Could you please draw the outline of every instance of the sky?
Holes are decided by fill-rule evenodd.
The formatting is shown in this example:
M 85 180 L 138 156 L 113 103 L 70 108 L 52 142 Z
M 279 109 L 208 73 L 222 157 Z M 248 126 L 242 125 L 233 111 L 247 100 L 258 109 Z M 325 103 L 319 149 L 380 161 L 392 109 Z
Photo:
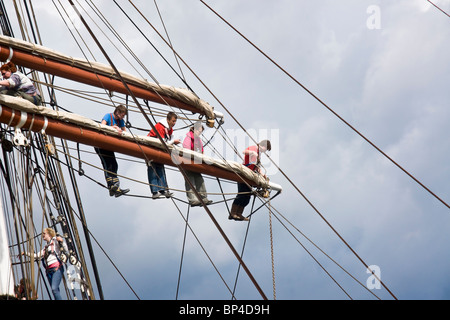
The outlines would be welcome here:
M 263 156 L 262 160 L 270 180 L 283 186 L 283 192 L 271 201 L 273 216 L 266 207 L 255 213 L 249 227 L 243 260 L 268 298 L 282 300 L 325 299 L 450 299 L 450 283 L 447 274 L 450 262 L 446 249 L 449 245 L 450 204 L 450 141 L 448 137 L 450 84 L 450 18 L 425 0 L 264 1 L 204 1 L 284 70 L 279 68 L 221 20 L 200 1 L 156 1 L 175 50 L 196 76 L 182 63 L 182 69 L 188 83 L 198 96 L 225 114 L 224 130 L 237 141 L 240 151 L 250 139 L 243 139 L 243 127 L 257 140 L 270 138 L 274 147 L 269 155 L 276 165 Z M 180 213 L 171 200 L 153 200 L 133 195 L 150 195 L 146 179 L 146 165 L 141 161 L 131 162 L 121 158 L 118 163 L 122 186 L 131 189 L 130 196 L 110 198 L 107 192 L 89 179 L 77 178 L 89 229 L 141 299 L 175 299 L 185 227 L 186 205 L 179 203 Z M 230 299 L 231 295 L 221 278 L 233 289 L 239 263 L 203 208 L 191 208 L 189 219 L 190 226 L 220 273 L 218 274 L 192 233 L 187 233 L 178 299 Z M 92 27 L 119 69 L 177 87 L 186 87 L 112 1 L 95 1 L 96 5 L 152 74 L 146 74 L 134 60 L 130 66 L 93 23 Z M 33 3 L 44 46 L 74 57 L 83 56 L 50 0 Z M 99 247 L 94 245 L 105 299 L 136 299 Z M 237 251 L 241 252 L 249 223 L 228 220 L 225 206 L 216 203 L 209 208 Z M 117 1 L 177 71 L 175 57 L 128 1 Z M 76 113 L 98 120 L 111 109 L 107 106 L 82 102 L 60 93 L 60 104 Z M 261 299 L 261 295 L 241 268 L 235 295 L 237 299 Z M 132 1 L 162 34 L 165 34 L 153 1 Z M 98 62 L 108 63 L 65 2 L 61 3 L 75 20 L 72 31 L 78 29 Z M 218 136 L 211 141 L 228 160 L 240 161 Z M 181 173 L 170 170 L 168 174 L 169 187 L 184 190 Z M 100 161 L 90 147 L 84 147 L 83 161 L 100 167 Z M 101 182 L 104 174 L 95 167 L 84 165 L 85 173 Z M 206 179 L 207 192 L 220 193 L 215 179 Z M 134 113 L 129 119 L 134 126 L 150 127 Z M 384 289 L 367 271 L 365 264 L 371 267 L 389 290 Z M 450 13 L 450 0 L 434 0 L 435 4 Z M 223 185 L 225 192 L 236 192 L 235 183 Z M 175 134 L 183 138 L 187 130 L 179 129 Z M 60 85 L 70 85 L 74 83 L 58 79 Z M 211 137 L 213 130 L 207 129 L 204 137 Z M 217 201 L 222 198 L 214 193 L 210 198 Z M 177 197 L 184 198 L 183 192 L 175 191 Z M 92 15 L 84 1 L 79 2 Z M 413 176 L 423 187 L 404 172 Z

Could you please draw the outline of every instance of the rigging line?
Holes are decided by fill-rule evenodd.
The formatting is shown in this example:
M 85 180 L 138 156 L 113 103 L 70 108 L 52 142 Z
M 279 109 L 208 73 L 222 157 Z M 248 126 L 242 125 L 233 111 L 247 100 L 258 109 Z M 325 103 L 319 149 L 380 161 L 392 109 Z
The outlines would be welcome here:
M 129 283 L 121 272 L 101 245 L 92 233 L 87 226 L 86 226 L 89 233 L 93 239 L 102 251 L 122 278 L 130 289 L 135 295 L 138 299 L 140 299 L 139 297 Z M 80 222 L 82 222 L 82 220 L 80 216 L 72 209 L 74 208 L 70 208 L 70 209 Z M 60 151 L 61 153 L 66 154 L 64 151 Z M 56 160 L 60 162 L 62 161 L 58 159 L 57 159 Z M 70 157 L 74 157 L 69 154 L 68 155 Z M 67 162 L 66 165 L 68 165 Z
M 246 232 L 244 238 L 241 254 L 241 258 L 243 258 L 244 252 L 246 246 L 249 230 L 252 219 L 250 218 L 248 223 L 247 225 Z M 240 265 L 238 265 L 238 269 L 237 269 L 235 281 L 233 291 L 233 296 L 234 296 L 237 286 L 239 276 L 240 272 Z M 256 198 L 254 198 L 253 201 L 251 209 L 252 211 L 254 206 Z
M 326 269 L 317 259 L 305 246 L 285 225 L 276 215 L 272 213 L 273 215 L 280 223 L 291 235 L 300 245 L 308 254 L 318 265 L 335 283 L 351 300 L 353 300 L 352 298 L 345 290 L 337 281 Z
M 89 3 L 87 3 L 100 19 L 118 39 L 141 66 L 145 69 L 147 73 L 149 73 L 153 80 L 154 79 L 153 77 L 145 67 L 143 64 L 120 37 L 117 33 L 107 21 L 103 15 L 99 12 L 97 8 L 96 8 L 98 12 L 95 12 L 95 11 Z M 78 4 L 83 10 L 90 19 L 102 33 L 105 37 L 117 51 L 137 73 L 142 79 L 143 77 L 140 73 L 129 60 L 113 42 L 106 34 L 89 14 L 85 8 L 77 1 Z
M 85 52 L 76 38 L 74 34 L 58 8 L 54 0 L 52 0 L 53 3 L 55 7 L 66 26 L 66 27 L 69 31 L 81 52 L 90 66 L 92 67 L 92 65 Z M 64 7 L 61 2 L 62 1 L 58 0 L 59 3 L 69 20 L 72 24 L 73 27 L 76 31 L 81 40 L 94 60 L 95 62 L 96 60 L 94 54 L 92 53 L 84 39 L 78 30 L 80 28 L 77 28 Z M 114 101 L 113 101 L 111 96 L 108 94 L 108 90 L 105 89 L 102 82 L 100 80 L 98 73 L 95 73 L 96 76 L 98 81 L 102 84 L 101 88 L 103 88 L 103 89 L 109 98 L 112 104 L 114 105 Z M 79 14 L 78 10 L 72 2 L 72 8 L 76 10 Z
M 256 200 L 256 196 L 264 203 L 256 209 L 254 210 L 252 209 L 250 214 L 248 216 L 250 219 L 253 214 L 264 206 L 271 210 L 271 208 L 277 212 L 279 214 L 295 229 L 304 237 L 318 249 L 327 257 L 343 270 L 346 273 L 363 287 L 367 290 L 373 295 L 379 299 L 377 296 L 362 284 L 353 276 L 341 266 L 327 254 L 311 240 L 305 235 L 296 227 L 285 217 L 274 207 L 271 205 L 270 201 L 280 194 L 280 192 L 276 194 L 268 200 L 266 201 L 261 198 L 257 193 L 254 193 Z M 292 234 L 283 223 L 281 223 L 287 230 L 292 236 Z M 217 179 L 222 192 L 223 192 L 219 179 Z M 296 239 L 298 243 L 299 241 L 294 235 L 294 239 Z M 378 279 L 378 276 L 377 278 L 380 282 L 382 281 Z
M 334 228 L 322 214 L 300 190 L 293 182 L 284 172 L 266 153 L 266 154 L 270 160 L 278 169 L 289 182 L 314 210 L 321 218 L 341 240 L 352 252 L 361 262 L 367 269 L 368 266 L 362 259 Z M 282 70 L 296 82 L 314 97 L 319 101 L 328 109 L 346 123 L 348 123 L 344 120 L 310 91 L 294 78 L 285 71 L 269 57 L 251 42 L 232 26 L 216 12 L 201 0 L 199 0 L 219 17 L 226 23 L 243 37 L 259 51 Z M 421 184 L 418 180 L 413 177 L 406 171 L 404 169 L 394 162 L 394 163 L 409 175 L 417 182 L 421 185 L 433 195 L 448 207 L 450 207 L 427 188 Z M 245 129 L 228 110 L 223 104 L 219 102 L 244 131 L 248 134 L 248 133 Z M 384 154 L 379 148 L 374 145 L 366 138 L 356 131 L 367 141 L 371 144 L 378 150 Z M 381 282 L 387 291 L 396 299 L 395 295 Z M 355 129 L 349 125 L 351 128 Z M 253 140 L 255 140 L 249 135 Z
M 71 31 L 72 37 L 73 37 L 77 43 L 79 48 L 82 52 L 89 64 L 90 64 L 90 61 L 88 60 L 86 55 Z M 95 58 L 84 40 L 81 36 L 80 31 L 79 33 L 78 28 L 76 28 L 77 30 L 78 35 L 79 35 L 86 47 L 88 47 L 88 50 L 94 58 L 95 61 Z M 73 3 L 74 2 L 70 1 L 71 4 L 73 9 L 74 9 L 80 18 L 81 18 L 81 14 Z M 60 1 L 58 0 L 60 4 L 67 16 L 68 16 L 66 11 Z M 87 25 L 87 21 L 86 23 L 83 17 L 82 20 L 83 21 L 85 25 Z M 110 99 L 113 104 L 112 97 L 109 96 Z M 53 2 L 58 11 L 59 12 L 58 8 L 57 8 L 55 3 Z M 122 78 L 122 81 L 125 85 L 125 83 Z M 129 90 L 128 86 L 125 87 Z M 138 104 L 137 100 L 134 101 Z M 96 72 L 96 76 L 98 77 L 98 75 Z M 106 91 L 108 90 L 104 89 L 106 93 Z M 68 27 L 67 22 L 66 25 Z M 140 144 L 138 144 L 139 146 L 140 148 Z M 146 157 L 144 153 L 145 159 Z M 62 17 L 61 13 L 60 16 Z M 161 96 L 160 97 L 164 100 Z M 73 20 L 72 23 L 73 25 Z M 157 92 L 156 93 L 159 95 Z
M 159 82 L 157 80 L 150 72 L 142 62 L 131 49 L 114 29 L 104 16 L 103 16 L 98 8 L 91 1 L 92 5 L 87 4 L 91 7 L 91 9 L 95 11 L 92 6 L 93 6 L 94 6 L 98 13 L 97 14 L 100 18 L 110 30 L 134 58 L 141 66 L 154 81 L 158 86 L 162 89 Z M 166 100 L 160 93 L 153 89 L 153 92 L 158 95 L 167 106 L 171 106 L 166 102 Z M 187 118 L 188 118 L 186 114 L 181 109 L 181 113 Z M 86 12 L 83 7 L 81 8 Z M 112 41 L 107 38 L 110 42 Z M 131 64 L 126 58 L 125 59 Z M 88 13 L 87 15 L 90 17 Z M 97 25 L 95 22 L 93 23 Z M 191 91 L 193 90 L 189 88 Z M 119 8 L 121 9 L 120 5 Z M 172 106 L 171 109 L 173 110 Z M 104 35 L 103 31 L 102 32 Z
M 432 1 L 428 0 L 426 0 L 436 8 L 446 15 L 446 16 L 450 18 L 450 15 L 434 3 Z
M 345 290 L 337 281 L 314 256 L 305 246 L 303 243 L 298 240 L 295 236 L 281 221 L 274 213 L 273 216 L 277 218 L 277 219 L 285 228 L 291 235 L 310 256 L 319 266 L 336 284 L 351 300 L 353 300 L 351 297 Z
M 228 113 L 236 123 L 238 123 L 240 127 L 244 130 L 244 132 L 248 134 L 250 138 L 254 141 L 254 140 L 248 133 L 234 116 L 223 104 L 214 94 L 190 67 L 179 55 L 162 36 L 158 31 L 142 13 L 135 5 L 131 0 L 129 0 L 129 4 L 130 2 L 136 10 L 153 29 L 166 44 L 168 46 L 172 49 L 172 50 L 189 70 L 197 79 L 204 87 L 216 100 Z M 233 169 L 233 170 L 242 180 L 246 185 L 250 187 L 248 183 Z M 204 209 L 207 210 L 207 208 Z
M 133 5 L 133 6 L 136 10 L 144 19 L 153 29 L 166 44 L 168 46 L 171 48 L 175 55 L 179 57 L 179 58 L 184 64 L 195 76 L 202 84 L 214 97 L 221 105 L 225 108 L 223 105 L 211 91 L 195 73 L 178 54 L 175 50 L 162 36 L 158 31 L 142 13 L 134 4 L 131 0 L 128 1 Z M 230 112 L 228 112 L 237 123 L 239 123 L 238 122 Z M 240 177 L 244 182 L 248 187 L 248 183 L 243 180 L 242 177 Z M 116 3 L 116 4 L 123 12 L 123 9 Z M 233 171 L 239 176 L 239 175 L 234 169 Z M 128 17 L 125 12 L 123 13 Z
M 331 261 L 348 275 L 360 285 L 367 290 L 367 291 L 380 300 L 380 298 L 376 295 L 374 293 L 351 274 L 343 267 L 336 261 L 330 256 L 306 235 L 299 229 L 290 221 L 278 210 L 275 207 L 271 206 L 272 209 L 279 215 L 290 225 L 302 236 L 315 247 Z M 277 218 L 275 219 L 279 220 L 283 227 L 290 233 L 290 232 L 285 224 L 281 223 L 280 219 L 273 213 L 272 214 Z M 299 241 L 294 235 L 294 239 L 296 239 L 298 243 Z
M 271 256 L 272 274 L 273 288 L 273 292 L 274 300 L 276 300 L 276 291 L 275 274 L 274 255 L 273 237 L 272 218 L 272 214 L 271 205 L 269 201 L 269 226 L 270 238 Z
M 107 95 L 107 93 L 97 92 L 91 92 L 63 87 L 36 80 L 32 80 L 35 82 L 53 89 L 54 90 L 58 90 L 64 93 L 89 101 L 97 103 L 102 105 L 111 106 L 122 103 L 121 101 L 115 101 L 110 97 L 109 99 L 98 97 L 94 94 Z M 158 111 L 152 111 L 157 115 L 162 117 L 167 115 L 167 111 L 165 109 L 152 106 L 153 109 Z M 135 106 L 129 104 L 129 112 L 140 113 L 138 110 L 134 110 L 136 108 Z M 73 112 L 57 104 L 53 100 L 53 102 L 58 108 L 70 113 L 74 113 Z M 143 131 L 148 131 L 148 129 L 133 127 Z M 122 100 L 122 97 L 116 96 L 116 98 Z M 134 108 L 131 111 L 130 108 Z M 178 114 L 181 112 L 175 112 Z M 181 116 L 178 117 L 181 119 Z
M 68 23 L 59 9 L 57 5 L 54 0 L 52 0 L 53 3 L 61 18 L 66 26 L 66 27 L 72 36 L 78 47 L 87 61 L 90 63 L 86 55 L 79 42 L 76 38 L 74 33 L 70 27 Z M 68 19 L 71 23 L 73 28 L 74 29 L 94 60 L 95 61 L 96 60 L 94 55 L 87 44 L 84 40 L 84 39 L 76 27 L 74 21 L 73 21 L 63 5 L 60 0 L 58 0 L 58 2 Z M 106 89 L 105 92 L 107 91 Z
M 107 253 L 103 247 L 98 241 L 87 226 L 85 227 L 94 241 L 99 247 L 104 254 L 119 274 L 121 278 L 125 281 L 126 284 L 137 298 L 140 300 L 140 298 L 129 283 L 122 273 L 111 258 Z M 73 209 L 72 210 L 74 214 L 80 221 L 82 223 L 81 219 L 76 213 Z
M 363 288 L 378 299 L 378 300 L 382 300 L 375 294 L 351 274 L 337 262 L 326 253 L 311 240 L 305 235 L 279 212 L 279 211 L 274 208 L 273 209 L 282 217 L 307 240 L 322 253 L 348 275 Z M 308 250 L 306 250 L 304 246 L 300 241 L 287 227 L 280 219 L 276 214 L 272 213 L 273 215 L 279 222 L 291 235 L 307 252 L 313 259 L 317 262 L 317 261 Z M 333 280 L 343 291 L 343 289 L 320 264 L 318 265 L 322 267 L 322 268 Z M 377 278 L 379 281 L 378 277 Z
M 322 265 L 302 243 L 295 236 L 277 216 L 273 213 L 272 214 L 273 216 L 277 218 L 277 219 L 280 223 L 303 248 L 313 259 L 325 272 L 338 286 L 350 299 L 352 299 L 351 297 L 338 282 L 334 278 Z M 250 220 L 254 212 L 258 210 L 263 206 L 267 206 L 268 201 L 251 213 L 249 216 Z M 269 203 L 269 211 L 272 207 L 275 211 L 279 212 Z M 263 200 L 258 196 L 260 195 L 255 194 L 254 201 L 255 201 L 257 196 L 260 200 Z M 326 254 L 325 255 L 328 257 Z
M 16 241 L 18 244 L 21 242 L 19 236 L 21 229 L 22 231 L 21 225 L 18 221 L 18 216 L 23 217 L 20 213 L 20 208 L 19 203 L 13 188 L 12 183 L 13 180 L 11 175 L 10 164 L 10 160 L 4 148 L 2 148 L 4 163 L 0 160 L 0 168 L 3 173 L 4 179 L 8 188 L 9 192 L 10 200 L 12 208 L 13 222 L 15 231 Z M 19 255 L 20 265 L 21 271 L 23 275 L 27 274 L 24 268 L 24 263 L 22 255 Z M 21 251 L 20 244 L 19 247 L 19 253 L 25 251 L 24 246 Z M 22 218 L 21 220 L 22 224 L 24 223 Z
M 144 117 L 151 126 L 153 130 L 156 134 L 168 153 L 171 153 L 166 143 L 157 130 L 152 122 L 149 118 L 145 113 L 142 107 L 133 93 L 130 89 L 118 70 L 113 62 L 98 40 L 95 36 L 87 23 L 76 7 L 73 4 L 73 0 L 68 0 L 69 2 L 77 13 L 80 19 L 103 54 L 110 64 L 116 74 L 120 79 L 126 89 L 132 97 L 138 107 L 141 111 Z M 205 211 L 206 211 L 218 230 L 237 259 L 239 260 L 250 279 L 264 300 L 267 300 L 267 298 L 259 285 L 245 264 L 239 256 L 239 255 L 229 239 L 223 230 L 220 226 L 215 218 L 205 204 L 202 198 L 199 193 L 192 184 L 188 178 L 186 172 L 179 164 L 175 163 L 185 179 L 193 190 L 196 196 L 202 204 Z
M 26 27 L 26 22 L 23 21 L 22 16 L 24 16 L 22 7 L 20 4 L 20 11 L 16 1 L 17 0 L 14 0 L 14 4 L 16 13 L 16 16 L 18 20 L 19 25 L 22 35 L 22 39 L 27 39 L 31 38 L 29 37 L 27 28 L 23 28 Z
M 49 211 L 50 217 L 54 226 L 60 223 L 59 218 L 63 218 L 66 222 L 69 229 L 65 230 L 62 224 L 61 227 L 64 232 L 68 232 L 66 239 L 69 243 L 69 254 L 73 254 L 82 263 L 83 267 L 82 273 L 86 274 L 87 281 L 86 283 L 90 291 L 92 291 L 92 287 L 87 269 L 86 268 L 86 263 L 80 241 L 75 221 L 69 213 L 73 211 L 69 201 L 68 191 L 67 191 L 65 182 L 63 181 L 61 168 L 57 163 L 51 162 L 52 169 L 49 176 L 50 188 L 55 202 L 58 218 L 57 218 Z M 54 157 L 52 155 L 51 159 L 61 162 L 56 153 Z M 42 137 L 40 135 L 38 140 L 41 144 L 40 150 L 43 149 Z M 46 197 L 47 202 L 50 204 L 50 199 Z M 33 144 L 34 150 L 38 149 Z M 58 178 L 58 172 L 60 175 Z M 40 152 L 41 156 L 42 152 Z
M 256 209 L 251 211 L 251 213 L 246 217 L 250 218 L 253 214 L 259 210 L 264 206 L 271 210 L 271 208 L 283 217 L 287 222 L 320 251 L 328 258 L 333 262 L 352 278 L 363 287 L 373 295 L 379 299 L 375 294 L 362 284 L 353 276 L 333 259 L 319 247 L 310 239 L 295 226 L 273 206 L 271 205 L 270 201 L 280 194 L 281 192 L 279 191 L 267 201 L 261 198 L 257 193 L 253 193 L 256 200 L 256 196 L 257 198 L 264 203 Z M 279 221 L 291 235 L 293 235 L 285 225 Z M 382 282 L 375 274 L 375 276 L 380 283 Z M 294 235 L 293 237 L 301 244 L 297 238 Z M 272 213 L 278 220 L 280 219 L 276 215 Z M 367 266 L 366 269 L 370 270 Z M 219 185 L 221 188 L 220 182 Z
M 108 28 L 111 32 L 119 41 L 130 54 L 148 75 L 152 78 L 155 83 L 159 84 L 157 80 L 144 64 L 133 51 L 113 27 L 102 13 L 92 1 L 90 5 L 86 0 L 87 3 L 91 8 Z M 124 58 L 139 75 L 144 79 L 144 78 L 131 63 L 123 54 L 121 54 Z M 111 42 L 103 31 L 97 25 L 92 18 L 91 19 L 97 26 L 105 36 Z M 121 53 L 119 49 L 113 44 L 114 47 Z M 87 11 L 83 9 L 88 15 Z
M 140 29 L 136 24 L 115 0 L 113 1 L 116 5 L 123 13 L 135 27 L 147 41 L 155 50 L 166 63 L 174 72 L 179 78 L 187 87 L 191 92 L 195 94 L 195 92 L 194 92 L 183 78 L 183 77 L 178 74 L 178 73 L 173 67 L 165 58 L 160 52 L 148 38 Z M 178 56 L 175 52 L 174 53 Z
M 188 206 L 187 211 L 186 222 L 185 226 L 183 239 L 181 256 L 180 261 L 179 271 L 177 285 L 176 294 L 175 299 L 178 300 L 178 296 L 181 278 L 181 276 L 183 261 L 185 249 L 186 240 L 187 230 L 189 218 L 190 210 L 190 206 Z
M 96 243 L 100 248 L 108 259 L 119 274 L 133 293 L 134 293 L 137 298 L 139 299 L 139 297 L 131 286 L 118 268 L 100 244 L 92 233 L 79 215 L 74 211 L 72 207 L 68 208 L 78 219 L 83 225 Z M 69 160 L 67 163 L 63 163 L 60 159 L 56 158 L 54 159 L 58 161 L 63 164 L 64 164 L 70 168 L 70 165 L 68 164 Z M 69 154 L 64 151 L 59 151 L 64 154 L 70 158 L 74 158 L 73 156 Z M 77 170 L 72 167 L 71 169 L 75 171 Z M 82 258 L 81 255 L 80 258 Z
M 370 140 L 361 133 L 349 123 L 330 107 L 322 100 L 290 74 L 257 46 L 254 44 L 239 31 L 234 27 L 226 20 L 202 0 L 198 0 L 201 2 L 210 10 L 216 15 L 237 33 L 258 51 L 284 73 L 307 92 L 315 99 L 351 129 L 367 142 L 391 162 L 405 173 L 423 188 L 448 208 L 450 209 L 450 206 L 427 187 L 417 179 L 410 173 L 390 157 L 377 146 Z M 298 190 L 296 186 L 288 179 L 289 182 Z M 279 171 L 284 175 L 287 178 L 283 171 Z
M 162 24 L 165 31 L 166 35 L 171 47 L 173 47 L 173 45 L 169 35 L 163 19 L 161 13 L 157 4 L 156 0 L 154 0 L 154 3 L 156 8 Z M 177 57 L 175 53 L 174 52 L 174 56 L 181 73 L 183 79 L 186 84 L 186 80 L 182 70 L 181 66 Z
M 115 2 L 117 6 L 136 28 L 152 46 L 156 51 L 169 66 L 174 72 L 181 80 L 194 95 L 198 97 L 192 89 L 187 83 L 175 70 L 171 65 L 162 55 L 156 48 L 153 44 L 145 35 L 134 22 L 125 12 L 122 8 L 122 7 L 118 5 L 116 1 L 113 2 Z M 145 66 L 141 63 L 141 65 L 154 80 L 157 85 L 160 86 L 159 82 L 152 76 Z M 158 92 L 154 91 L 165 103 L 169 106 L 169 105 L 165 100 Z M 130 53 L 134 56 L 137 61 L 140 62 L 139 58 L 129 49 Z M 184 110 L 180 109 L 185 118 L 189 117 L 185 114 Z M 172 111 L 174 111 L 173 107 L 171 107 Z M 125 43 L 124 46 L 128 47 Z M 170 42 L 170 37 L 169 40 Z
M 78 255 L 84 263 L 82 264 L 89 289 L 94 298 L 94 293 L 87 267 L 86 260 L 84 257 L 83 249 L 81 243 L 75 221 L 72 215 L 69 215 L 68 221 L 72 221 L 72 226 L 78 250 Z M 103 294 L 95 258 L 90 239 L 85 226 L 83 224 L 84 235 L 90 258 L 100 298 L 103 300 Z M 74 180 L 73 170 L 71 171 L 72 166 L 70 162 L 69 164 L 70 158 L 66 158 L 69 173 L 76 199 L 76 203 L 80 211 L 81 219 L 85 219 L 84 213 L 79 195 L 79 190 L 77 184 Z M 60 191 L 59 196 L 63 198 L 64 201 L 58 203 L 69 206 L 71 210 L 72 208 L 68 200 L 69 197 L 65 182 L 56 184 Z M 59 172 L 60 177 L 57 181 L 63 180 L 62 170 L 61 170 L 60 162 L 55 165 L 55 172 Z M 67 146 L 67 140 L 61 139 L 62 142 Z M 59 160 L 58 154 L 56 152 L 54 158 Z
M 177 209 L 182 218 L 185 222 L 187 226 L 198 243 L 208 259 L 213 267 L 217 273 L 228 290 L 232 295 L 234 298 L 234 295 L 230 288 L 215 264 L 214 263 L 199 239 L 196 234 L 193 230 L 188 222 L 188 221 L 184 216 L 178 206 L 175 202 L 173 198 L 171 198 L 173 203 Z

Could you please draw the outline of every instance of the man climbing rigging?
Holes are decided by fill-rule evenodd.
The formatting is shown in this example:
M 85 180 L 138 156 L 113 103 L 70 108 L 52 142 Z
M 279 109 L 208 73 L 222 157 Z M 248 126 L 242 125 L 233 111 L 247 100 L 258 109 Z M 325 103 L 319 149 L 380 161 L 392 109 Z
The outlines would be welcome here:
M 120 189 L 120 182 L 117 176 L 118 166 L 115 155 L 114 151 L 99 148 L 95 147 L 94 149 L 99 156 L 103 167 L 108 189 L 109 189 L 110 196 L 118 197 L 129 192 L 129 189 Z M 120 105 L 115 108 L 114 113 L 109 113 L 105 115 L 102 119 L 101 124 L 111 126 L 117 130 L 121 135 L 125 130 L 125 123 L 123 119 L 127 112 L 126 106 Z
M 238 194 L 233 202 L 231 210 L 228 218 L 238 221 L 247 221 L 250 220 L 242 215 L 245 208 L 248 204 L 250 200 L 251 196 L 251 188 L 247 184 L 243 182 L 238 182 Z M 256 145 L 248 147 L 243 153 L 244 155 L 244 165 L 253 171 L 261 174 L 260 161 L 260 157 L 261 153 L 271 150 L 271 144 L 269 140 L 263 140 Z

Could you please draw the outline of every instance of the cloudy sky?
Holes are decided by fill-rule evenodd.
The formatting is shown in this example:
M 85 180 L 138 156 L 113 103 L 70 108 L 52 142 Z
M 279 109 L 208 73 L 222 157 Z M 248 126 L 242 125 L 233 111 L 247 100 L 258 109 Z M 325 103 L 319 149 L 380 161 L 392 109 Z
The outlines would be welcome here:
M 276 299 L 378 299 L 450 299 L 449 267 L 450 187 L 449 91 L 450 75 L 450 18 L 424 0 L 263 1 L 206 1 L 209 5 L 289 74 L 283 72 L 199 1 L 156 1 L 175 50 L 206 85 L 208 91 L 183 64 L 182 69 L 189 85 L 199 96 L 225 115 L 224 129 L 231 135 L 242 137 L 241 126 L 249 131 L 257 141 L 269 137 L 274 146 L 269 155 L 285 174 L 279 173 L 274 164 L 265 158 L 263 162 L 271 180 L 283 186 L 283 192 L 271 202 L 275 210 L 272 223 Z M 89 179 L 78 178 L 89 229 L 141 299 L 175 299 L 181 255 L 187 209 L 184 203 L 136 197 L 149 195 L 145 163 L 120 159 L 119 164 L 122 186 L 131 188 L 131 196 L 114 199 Z M 192 234 L 188 231 L 178 299 L 229 299 L 231 295 L 221 278 L 233 289 L 239 263 L 202 207 L 190 210 L 189 224 L 221 276 L 217 272 Z M 179 87 L 186 87 L 112 1 L 94 1 L 97 6 L 158 82 Z M 273 289 L 269 210 L 261 209 L 252 217 L 243 259 L 267 297 L 273 299 Z M 75 57 L 84 56 L 62 21 L 52 1 L 34 2 L 43 45 Z M 136 299 L 100 249 L 95 245 L 105 299 Z M 228 220 L 225 206 L 217 203 L 209 208 L 237 250 L 241 252 L 248 224 Z M 177 71 L 178 67 L 173 55 L 148 24 L 126 0 L 117 1 Z M 112 110 L 106 106 L 86 103 L 61 94 L 60 104 L 73 111 L 97 120 Z M 129 65 L 91 21 L 87 19 L 117 65 L 122 70 L 151 79 L 135 61 Z M 239 299 L 260 299 L 261 295 L 241 269 L 235 295 Z M 153 25 L 164 34 L 154 1 L 135 0 L 135 4 Z M 342 121 L 337 114 L 432 192 L 426 190 Z M 99 62 L 107 62 L 75 18 L 75 25 Z M 168 171 L 169 186 L 183 191 L 184 183 L 179 172 Z M 371 279 L 360 259 L 374 268 L 392 295 Z M 238 160 L 217 136 L 213 141 L 227 159 Z M 102 182 L 103 173 L 94 167 L 84 166 L 85 173 Z M 85 152 L 82 159 L 100 167 L 98 156 Z M 215 179 L 207 179 L 208 192 L 219 193 L 220 189 Z M 434 0 L 444 11 L 450 12 L 450 0 Z M 135 113 L 130 120 L 136 126 L 147 126 Z M 84 0 L 80 4 L 101 25 Z M 226 192 L 236 192 L 235 184 L 224 184 Z M 298 81 L 318 98 L 314 97 L 291 78 Z M 177 130 L 176 135 L 183 137 L 187 130 Z M 67 0 L 63 5 L 73 18 Z M 211 195 L 212 200 L 221 200 L 220 195 Z M 176 192 L 177 197 L 184 199 L 182 192 Z M 73 84 L 60 80 L 61 85 Z

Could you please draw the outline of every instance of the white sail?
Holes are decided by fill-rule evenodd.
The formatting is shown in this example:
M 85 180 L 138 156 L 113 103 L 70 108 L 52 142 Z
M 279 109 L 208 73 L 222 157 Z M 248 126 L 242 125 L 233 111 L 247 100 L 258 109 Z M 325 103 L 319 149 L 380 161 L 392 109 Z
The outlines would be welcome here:
M 2 201 L 0 200 L 0 295 L 5 295 L 5 294 L 14 296 L 14 281 L 12 273 L 12 267 L 9 252 L 9 247 L 7 233 L 6 225 Z

